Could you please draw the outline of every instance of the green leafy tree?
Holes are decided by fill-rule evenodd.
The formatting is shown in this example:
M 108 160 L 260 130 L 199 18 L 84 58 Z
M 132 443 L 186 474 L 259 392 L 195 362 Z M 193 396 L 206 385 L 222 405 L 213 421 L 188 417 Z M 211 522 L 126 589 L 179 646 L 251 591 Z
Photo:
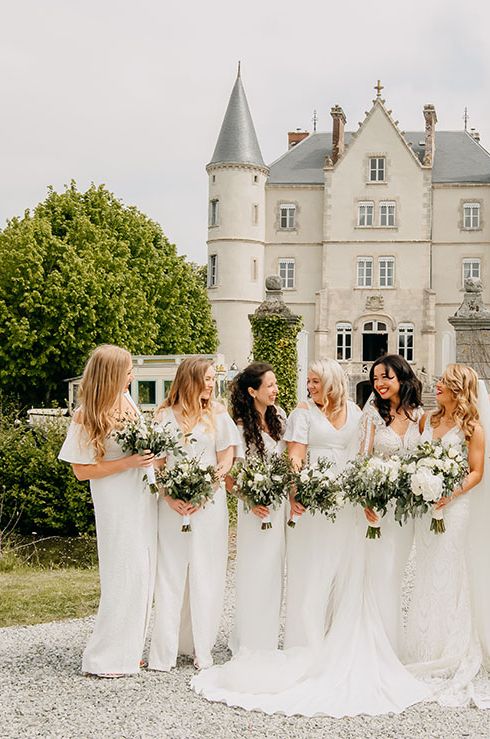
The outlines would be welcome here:
M 92 186 L 82 194 L 73 182 L 61 195 L 50 188 L 46 200 L 22 218 L 13 218 L 0 235 L 0 390 L 5 396 L 17 398 L 23 405 L 63 401 L 66 395 L 64 379 L 80 373 L 90 349 L 105 342 L 122 345 L 134 353 L 206 353 L 216 351 L 217 335 L 199 268 L 177 255 L 175 246 L 169 243 L 160 226 L 134 207 L 126 207 L 103 186 Z

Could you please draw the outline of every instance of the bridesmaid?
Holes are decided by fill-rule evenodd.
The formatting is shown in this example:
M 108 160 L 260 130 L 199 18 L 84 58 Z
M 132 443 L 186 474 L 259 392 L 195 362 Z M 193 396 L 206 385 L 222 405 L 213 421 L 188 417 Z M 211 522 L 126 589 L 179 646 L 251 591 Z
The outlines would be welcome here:
M 285 648 L 299 646 L 318 646 L 323 642 L 331 617 L 333 587 L 336 573 L 347 552 L 349 538 L 354 532 L 354 512 L 349 506 L 339 513 L 334 523 L 317 512 L 314 516 L 293 499 L 291 503 L 291 514 L 301 517 L 294 529 L 287 529 L 287 591 Z M 289 418 L 284 438 L 288 443 L 288 453 L 294 465 L 299 468 L 307 462 L 314 465 L 318 458 L 324 457 L 332 461 L 334 471 L 342 471 L 349 459 L 354 458 L 358 450 L 361 410 L 348 397 L 346 377 L 339 363 L 330 359 L 321 359 L 310 365 L 307 384 L 310 400 L 298 405 Z
M 196 669 L 206 668 L 213 664 L 211 652 L 216 639 L 223 605 L 228 543 L 228 515 L 224 485 L 221 481 L 217 488 L 212 502 L 204 508 L 194 508 L 185 501 L 162 497 L 159 503 L 158 526 L 158 553 L 155 598 L 155 619 L 150 649 L 149 668 L 168 672 L 175 665 L 178 653 L 193 656 Z M 188 357 L 179 366 L 168 397 L 157 410 L 157 418 L 163 424 L 170 423 L 176 430 L 191 436 L 191 440 L 182 442 L 188 456 L 201 458 L 203 466 L 214 465 L 222 481 L 230 469 L 240 440 L 237 428 L 223 406 L 212 399 L 216 372 L 210 360 L 200 357 Z M 192 515 L 192 531 L 185 533 L 181 532 L 183 514 Z M 171 455 L 167 460 L 170 464 L 175 463 Z
M 71 463 L 77 480 L 89 480 L 95 512 L 101 593 L 94 629 L 83 654 L 82 671 L 104 677 L 117 677 L 138 672 L 152 603 L 156 554 L 156 522 L 157 504 L 143 480 L 146 467 L 152 463 L 153 454 L 125 456 L 110 435 L 124 416 L 135 416 L 139 413 L 126 390 L 133 379 L 131 355 L 124 349 L 108 344 L 94 349 L 85 367 L 79 390 L 79 404 L 59 455 L 60 459 Z
M 236 600 L 235 623 L 230 640 L 230 647 L 235 654 L 242 646 L 251 649 L 277 649 L 280 612 L 284 570 L 286 501 L 276 511 L 263 506 L 256 506 L 247 513 L 241 500 L 238 500 L 238 513 L 236 569 Z M 284 411 L 275 405 L 278 393 L 277 381 L 271 365 L 254 361 L 235 378 L 231 391 L 231 412 L 240 432 L 244 455 L 257 455 L 263 458 L 274 453 L 280 454 L 286 447 L 282 439 L 286 423 Z M 261 531 L 261 519 L 270 516 L 273 529 Z
M 404 456 L 416 447 L 420 440 L 419 422 L 423 414 L 421 403 L 421 384 L 406 360 L 401 355 L 384 355 L 374 362 L 370 371 L 370 381 L 374 394 L 364 408 L 362 426 L 363 432 L 361 453 L 385 456 Z M 413 518 L 401 526 L 394 520 L 394 512 L 392 507 L 381 520 L 374 512 L 367 510 L 366 517 L 371 524 L 379 522 L 382 530 L 381 539 L 366 540 L 367 572 L 370 579 L 386 633 L 396 654 L 400 657 L 401 647 L 401 589 L 404 572 L 413 543 L 414 531 Z

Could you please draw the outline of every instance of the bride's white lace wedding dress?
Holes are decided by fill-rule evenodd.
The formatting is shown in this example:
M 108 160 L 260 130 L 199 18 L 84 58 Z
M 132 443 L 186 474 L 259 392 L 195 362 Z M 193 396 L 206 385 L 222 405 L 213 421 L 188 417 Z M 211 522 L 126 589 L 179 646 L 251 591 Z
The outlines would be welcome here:
M 351 520 L 349 558 L 337 572 L 335 600 L 336 607 L 330 628 L 322 644 L 314 648 L 298 647 L 282 650 L 242 650 L 229 662 L 202 672 L 192 679 L 192 688 L 208 699 L 267 713 L 298 714 L 307 716 L 324 715 L 339 717 L 361 714 L 377 715 L 390 712 L 399 713 L 407 707 L 430 697 L 429 688 L 410 673 L 398 659 L 392 631 L 396 629 L 397 619 L 395 615 L 386 621 L 385 602 L 392 602 L 391 612 L 397 611 L 399 582 L 392 593 L 380 603 L 379 597 L 386 570 L 394 570 L 384 587 L 389 589 L 398 576 L 402 554 L 394 563 L 370 554 L 385 536 L 383 528 L 380 540 L 366 541 L 365 534 L 367 523 L 361 510 Z M 377 424 L 373 434 L 376 452 L 382 451 L 384 437 L 388 454 L 401 452 L 409 442 L 417 444 L 418 430 L 415 420 L 403 440 L 392 431 L 385 434 L 385 423 Z M 393 520 L 393 535 L 402 533 L 402 529 Z M 390 557 L 394 551 L 392 544 L 387 544 L 385 555 Z M 391 524 L 386 522 L 386 542 L 390 539 Z

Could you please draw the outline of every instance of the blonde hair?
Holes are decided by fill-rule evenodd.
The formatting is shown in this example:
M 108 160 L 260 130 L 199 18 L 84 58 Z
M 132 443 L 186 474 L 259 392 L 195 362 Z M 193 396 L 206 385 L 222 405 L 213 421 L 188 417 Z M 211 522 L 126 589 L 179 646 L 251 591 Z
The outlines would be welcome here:
M 90 442 L 95 450 L 95 459 L 97 463 L 105 456 L 105 439 L 117 423 L 117 414 L 115 410 L 119 400 L 119 416 L 121 408 L 121 398 L 127 377 L 128 368 L 132 363 L 130 352 L 115 345 L 104 344 L 93 350 L 86 364 L 80 384 L 78 394 L 78 405 L 80 409 L 78 415 L 81 424 L 86 431 Z
M 207 371 L 213 364 L 212 360 L 198 356 L 186 357 L 179 365 L 168 396 L 156 410 L 156 416 L 162 409 L 180 404 L 183 429 L 186 434 L 190 432 L 194 426 L 202 420 L 213 431 L 214 425 L 212 402 L 212 396 L 207 400 L 201 400 L 200 395 L 205 388 L 204 379 Z
M 446 369 L 441 379 L 444 385 L 449 389 L 456 399 L 456 407 L 452 415 L 456 425 L 462 430 L 467 441 L 471 438 L 480 418 L 477 407 L 478 385 L 478 377 L 476 372 L 470 367 L 460 364 L 449 364 Z M 431 422 L 433 426 L 438 426 L 445 414 L 445 410 L 442 406 L 431 416 Z
M 341 366 L 336 360 L 330 359 L 319 359 L 311 363 L 309 367 L 309 372 L 313 373 L 319 377 L 322 385 L 322 411 L 332 417 L 334 417 L 340 413 L 346 405 L 348 398 L 348 389 L 346 376 Z

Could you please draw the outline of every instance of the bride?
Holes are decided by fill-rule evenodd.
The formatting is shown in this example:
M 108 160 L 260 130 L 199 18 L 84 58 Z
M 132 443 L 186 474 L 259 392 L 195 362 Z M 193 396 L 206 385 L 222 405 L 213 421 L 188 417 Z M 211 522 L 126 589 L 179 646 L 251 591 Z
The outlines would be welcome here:
M 490 407 L 484 382 L 479 382 L 474 370 L 463 365 L 451 364 L 436 385 L 437 411 L 421 420 L 422 440 L 440 439 L 444 445 L 467 445 L 469 473 L 459 488 L 449 497 L 441 499 L 435 508 L 443 509 L 446 531 L 439 536 L 430 531 L 431 510 L 415 522 L 416 557 L 416 573 L 406 632 L 406 659 L 415 675 L 422 678 L 437 678 L 435 698 L 445 705 L 466 705 L 472 698 L 479 707 L 490 707 L 490 699 L 477 696 L 472 682 L 483 663 L 489 661 L 490 633 L 489 559 L 488 528 L 490 521 L 490 497 L 487 485 L 481 483 L 484 471 L 485 437 L 482 425 L 489 429 Z M 473 583 L 473 594 L 470 585 L 470 575 Z M 473 556 L 467 561 L 467 553 Z

